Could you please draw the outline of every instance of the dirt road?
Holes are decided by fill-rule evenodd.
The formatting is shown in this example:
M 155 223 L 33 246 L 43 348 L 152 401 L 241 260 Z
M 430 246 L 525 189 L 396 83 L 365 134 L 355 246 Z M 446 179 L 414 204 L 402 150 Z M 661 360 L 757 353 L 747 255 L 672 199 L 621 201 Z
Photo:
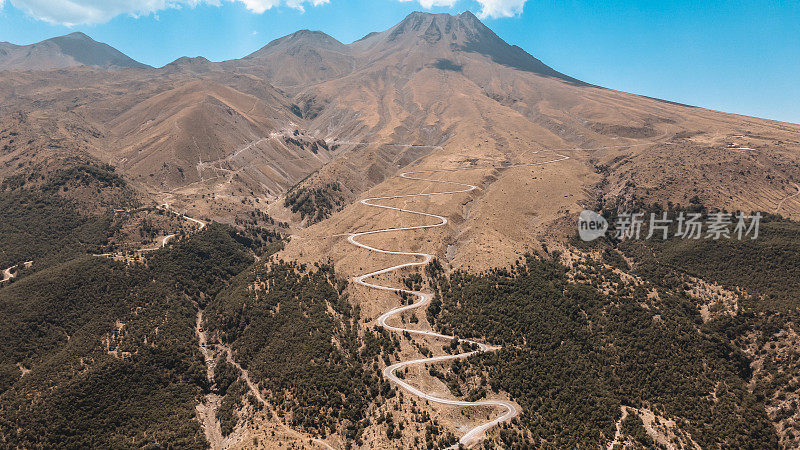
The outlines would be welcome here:
M 518 415 L 520 411 L 514 403 L 503 400 L 486 400 L 470 402 L 439 397 L 422 391 L 394 375 L 397 370 L 410 365 L 432 363 L 465 358 L 480 352 L 496 350 L 500 347 L 490 347 L 484 344 L 441 334 L 431 331 L 410 329 L 389 325 L 386 320 L 405 311 L 424 307 L 431 301 L 431 294 L 372 283 L 365 280 L 375 276 L 398 270 L 406 267 L 423 266 L 430 262 L 434 256 L 426 253 L 396 251 L 376 248 L 357 241 L 358 237 L 382 233 L 418 230 L 439 227 L 447 224 L 448 220 L 444 216 L 375 203 L 382 200 L 405 199 L 415 197 L 427 197 L 465 193 L 477 189 L 475 185 L 425 178 L 421 174 L 448 173 L 457 171 L 536 166 L 554 163 L 568 159 L 567 156 L 555 153 L 556 158 L 536 163 L 483 167 L 474 167 L 405 172 L 399 176 L 404 179 L 439 183 L 457 187 L 453 190 L 429 193 L 367 198 L 360 202 L 367 206 L 381 208 L 436 219 L 437 223 L 417 226 L 376 229 L 352 234 L 348 237 L 348 241 L 354 245 L 378 253 L 413 257 L 415 261 L 396 265 L 355 277 L 354 283 L 371 288 L 394 292 L 401 292 L 418 297 L 417 301 L 412 304 L 391 309 L 377 319 L 378 325 L 395 332 L 422 335 L 450 341 L 457 339 L 459 343 L 466 343 L 477 346 L 477 350 L 456 354 L 398 362 L 385 368 L 383 372 L 385 377 L 405 390 L 414 395 L 432 402 L 448 405 L 466 407 L 486 406 L 502 408 L 504 412 L 494 419 L 473 428 L 459 439 L 459 443 L 450 448 L 458 448 L 459 444 L 466 446 L 479 442 L 486 430 L 502 422 L 507 421 Z

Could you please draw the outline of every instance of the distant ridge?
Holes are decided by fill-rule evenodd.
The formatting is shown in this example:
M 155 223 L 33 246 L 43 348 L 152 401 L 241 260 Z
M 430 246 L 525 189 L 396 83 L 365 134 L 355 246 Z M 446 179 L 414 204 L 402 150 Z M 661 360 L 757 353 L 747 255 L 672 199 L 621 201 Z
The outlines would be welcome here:
M 138 62 L 112 47 L 104 43 L 98 42 L 81 32 L 76 32 L 64 36 L 56 37 L 28 45 L 17 45 L 5 42 L 0 44 L 0 70 L 41 70 L 58 69 L 81 66 L 91 66 L 106 69 L 147 68 L 151 67 Z

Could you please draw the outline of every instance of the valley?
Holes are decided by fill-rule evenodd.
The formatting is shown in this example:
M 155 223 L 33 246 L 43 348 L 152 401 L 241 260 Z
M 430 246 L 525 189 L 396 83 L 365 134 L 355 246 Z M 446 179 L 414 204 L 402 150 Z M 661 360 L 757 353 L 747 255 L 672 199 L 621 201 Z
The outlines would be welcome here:
M 800 125 L 725 113 L 595 86 L 562 73 L 501 38 L 469 11 L 457 15 L 414 12 L 392 27 L 346 44 L 320 31 L 299 30 L 240 58 L 222 61 L 185 57 L 159 68 L 144 65 L 79 32 L 26 46 L 0 43 L 0 365 L 0 447 L 104 447 L 393 449 L 398 448 L 793 448 L 800 445 L 798 255 L 800 216 Z M 685 213 L 762 213 L 762 233 L 757 240 L 625 240 L 606 235 L 590 243 L 578 239 L 576 224 L 582 210 L 597 211 L 611 223 L 626 211 Z

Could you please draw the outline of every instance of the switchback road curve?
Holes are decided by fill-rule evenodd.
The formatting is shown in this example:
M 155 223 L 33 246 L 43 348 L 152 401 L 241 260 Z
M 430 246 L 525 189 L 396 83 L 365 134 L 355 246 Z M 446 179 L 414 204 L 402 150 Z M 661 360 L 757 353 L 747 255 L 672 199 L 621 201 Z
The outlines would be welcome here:
M 444 226 L 448 223 L 447 218 L 438 215 L 376 203 L 387 200 L 450 195 L 469 192 L 478 188 L 473 185 L 451 181 L 423 178 L 425 174 L 446 173 L 470 170 L 501 169 L 546 165 L 569 159 L 568 156 L 554 153 L 557 158 L 540 162 L 520 164 L 415 171 L 402 173 L 400 177 L 405 179 L 438 183 L 454 186 L 453 190 L 429 193 L 399 195 L 367 198 L 359 202 L 367 206 L 391 210 L 435 219 L 437 223 L 415 226 L 377 229 L 349 234 L 348 241 L 354 245 L 378 253 L 413 257 L 415 260 L 382 269 L 355 277 L 354 283 L 370 288 L 393 292 L 401 292 L 417 297 L 417 301 L 408 305 L 394 308 L 381 315 L 377 320 L 378 325 L 395 332 L 426 336 L 451 341 L 456 338 L 459 343 L 466 343 L 477 346 L 477 350 L 451 355 L 403 361 L 388 366 L 382 371 L 385 377 L 413 395 L 432 402 L 448 405 L 466 407 L 486 406 L 502 408 L 504 412 L 496 418 L 471 429 L 459 439 L 459 443 L 451 447 L 457 449 L 459 444 L 467 446 L 481 439 L 484 431 L 502 422 L 510 420 L 520 413 L 515 403 L 503 400 L 486 400 L 470 402 L 439 397 L 422 391 L 407 383 L 394 374 L 397 370 L 410 365 L 432 363 L 465 358 L 480 352 L 497 350 L 501 347 L 491 347 L 485 344 L 428 331 L 403 328 L 387 324 L 388 319 L 405 311 L 420 308 L 428 305 L 431 299 L 431 294 L 372 283 L 367 280 L 373 277 L 407 267 L 424 266 L 432 260 L 433 256 L 427 253 L 396 251 L 377 248 L 358 241 L 359 237 L 383 233 L 419 230 Z

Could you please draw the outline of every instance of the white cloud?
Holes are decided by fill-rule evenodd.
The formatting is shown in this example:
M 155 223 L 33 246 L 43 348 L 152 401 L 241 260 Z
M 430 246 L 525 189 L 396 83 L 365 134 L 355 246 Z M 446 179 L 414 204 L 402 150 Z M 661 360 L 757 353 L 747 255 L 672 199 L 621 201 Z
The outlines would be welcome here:
M 527 0 L 477 0 L 481 5 L 482 9 L 478 14 L 478 18 L 489 18 L 512 17 L 522 14 L 524 5 Z
M 329 3 L 330 0 L 286 0 L 286 5 L 290 7 L 294 8 L 302 12 L 306 10 L 302 4 L 307 2 L 312 4 L 312 6 L 317 6 Z
M 255 13 L 260 14 L 276 6 L 280 5 L 281 0 L 238 0 L 249 10 Z
M 151 15 L 166 9 L 179 9 L 183 7 L 194 7 L 201 4 L 220 6 L 222 2 L 240 3 L 249 11 L 259 14 L 278 6 L 286 6 L 303 12 L 306 6 L 317 6 L 330 3 L 330 0 L 8 0 L 10 4 L 37 19 L 52 23 L 68 25 L 103 23 L 121 15 L 130 15 L 135 17 Z M 477 15 L 481 18 L 491 18 L 512 17 L 521 14 L 526 0 L 475 0 L 481 8 Z M 399 0 L 404 2 L 417 1 L 423 9 L 430 9 L 434 7 L 452 7 L 460 0 Z M 0 10 L 4 5 L 6 0 L 0 0 Z
M 458 0 L 400 0 L 401 2 L 405 2 L 418 1 L 421 7 L 425 9 L 430 9 L 434 7 L 453 7 Z
M 512 17 L 522 14 L 523 7 L 527 0 L 474 0 L 481 6 L 481 10 L 477 14 L 480 19 L 491 18 Z M 404 2 L 417 1 L 423 9 L 430 9 L 434 7 L 453 7 L 459 0 L 398 0 Z
M 99 23 L 104 23 L 119 15 L 146 16 L 167 9 L 179 9 L 183 7 L 194 7 L 200 4 L 219 6 L 222 1 L 241 3 L 251 12 L 260 14 L 276 6 L 284 5 L 304 12 L 304 4 L 310 4 L 316 6 L 330 2 L 330 0 L 8 0 L 12 5 L 37 19 L 52 23 L 68 25 Z M 0 0 L 0 9 L 4 4 L 5 0 Z

